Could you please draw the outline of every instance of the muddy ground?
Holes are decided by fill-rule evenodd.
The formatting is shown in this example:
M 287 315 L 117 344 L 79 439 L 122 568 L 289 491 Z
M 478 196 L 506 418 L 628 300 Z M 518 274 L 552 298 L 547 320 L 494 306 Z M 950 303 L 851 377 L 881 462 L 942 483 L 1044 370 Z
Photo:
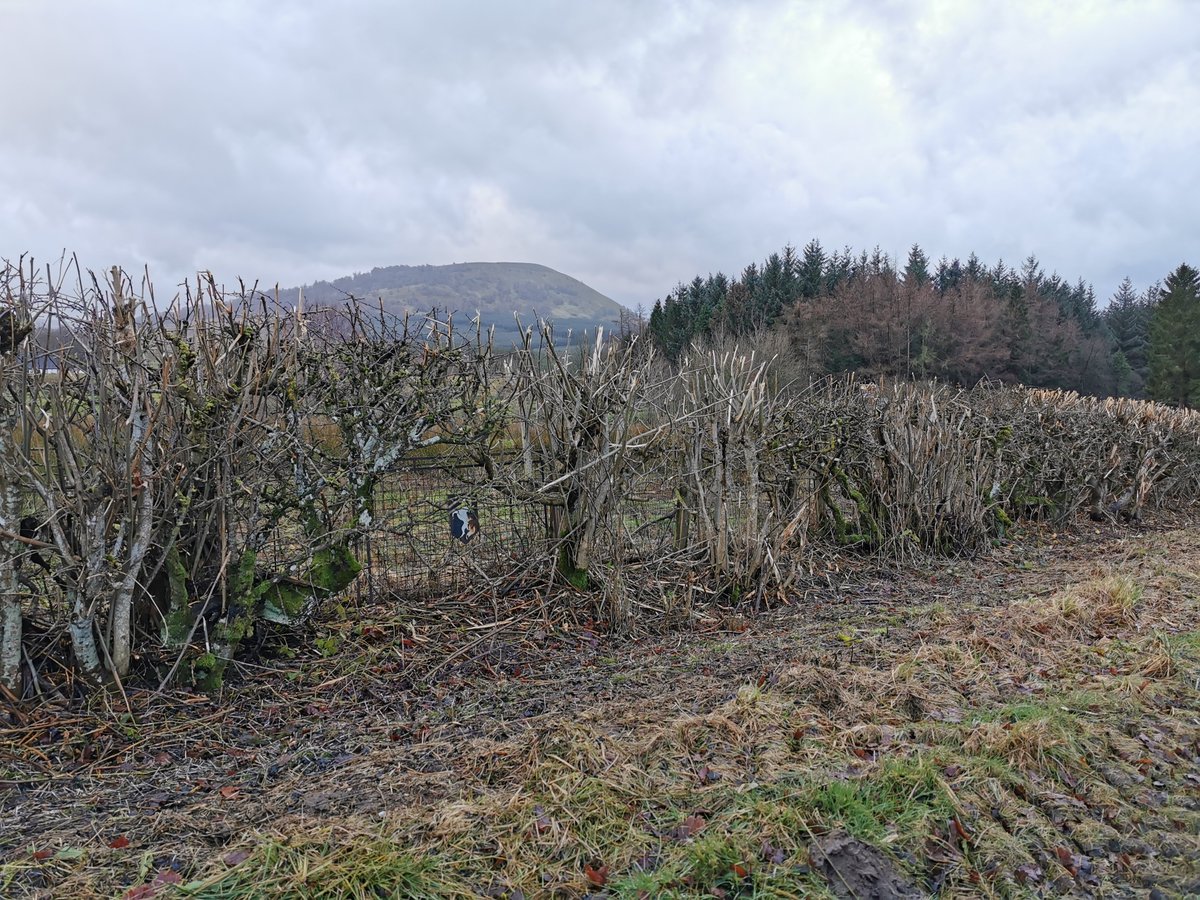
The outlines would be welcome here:
M 274 648 L 240 667 L 221 698 L 137 691 L 96 701 L 92 709 L 28 709 L 0 733 L 0 893 L 4 896 L 393 897 L 1200 896 L 1200 524 L 1194 516 L 1159 520 L 1137 529 L 1084 523 L 1067 533 L 1030 528 L 984 557 L 896 569 L 849 559 L 829 562 L 789 604 L 754 617 L 736 609 L 700 609 L 687 630 L 617 635 L 587 621 L 582 596 L 527 596 L 497 609 L 451 601 L 433 607 L 396 598 L 328 612 L 298 649 Z

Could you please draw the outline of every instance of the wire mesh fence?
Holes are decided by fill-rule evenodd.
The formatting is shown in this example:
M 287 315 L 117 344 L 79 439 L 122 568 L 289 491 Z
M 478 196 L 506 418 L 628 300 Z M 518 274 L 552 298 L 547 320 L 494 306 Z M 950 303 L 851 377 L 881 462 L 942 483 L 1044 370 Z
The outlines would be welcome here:
M 354 586 L 358 594 L 385 592 L 426 595 L 462 589 L 481 574 L 496 575 L 513 570 L 537 550 L 544 532 L 542 512 L 531 504 L 517 502 L 495 491 L 476 486 L 486 474 L 477 466 L 438 467 L 418 464 L 388 476 L 376 491 L 370 509 L 376 526 L 365 535 L 359 554 L 365 570 Z M 450 514 L 460 509 L 471 509 L 479 520 L 479 531 L 465 542 L 451 536 Z
M 444 593 L 454 593 L 487 580 L 501 578 L 553 557 L 555 544 L 548 506 L 515 497 L 500 484 L 487 483 L 488 474 L 482 465 L 466 462 L 452 464 L 415 460 L 403 462 L 381 482 L 370 502 L 371 527 L 358 544 L 357 554 L 364 571 L 350 586 L 349 595 L 356 601 L 388 594 L 427 598 Z M 610 551 L 629 558 L 649 558 L 670 550 L 674 543 L 679 502 L 665 478 L 646 477 L 637 484 L 637 491 L 622 497 L 620 521 L 613 521 L 600 542 Z M 469 508 L 477 519 L 479 531 L 465 542 L 452 536 L 450 520 L 453 511 Z M 264 555 L 264 563 L 291 558 L 292 548 L 276 538 Z

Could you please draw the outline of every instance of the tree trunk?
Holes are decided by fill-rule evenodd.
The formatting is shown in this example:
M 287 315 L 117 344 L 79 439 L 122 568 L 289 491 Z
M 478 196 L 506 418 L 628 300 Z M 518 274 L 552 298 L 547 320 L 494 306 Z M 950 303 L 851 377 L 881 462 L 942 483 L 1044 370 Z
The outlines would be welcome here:
M 102 606 L 97 592 L 109 589 L 108 553 L 105 542 L 105 519 L 102 509 L 91 509 L 86 516 L 86 554 L 79 580 L 67 592 L 72 615 L 68 628 L 76 661 L 84 677 L 97 684 L 105 680 L 105 672 L 98 646 L 94 627 L 96 610 Z
M 187 571 L 179 552 L 177 544 L 174 539 L 166 552 L 161 572 L 152 586 L 152 597 L 161 617 L 161 642 L 164 647 L 181 648 L 189 639 L 194 622 L 187 587 Z
M 68 627 L 70 633 L 72 646 L 76 661 L 82 674 L 93 683 L 98 684 L 104 680 L 104 672 L 96 642 L 93 613 L 83 613 L 81 601 L 76 597 L 73 601 L 75 612 Z
M 22 614 L 19 593 L 17 562 L 22 549 L 19 542 L 6 538 L 0 540 L 0 686 L 19 698 L 22 694 L 21 687 Z M 0 527 L 11 534 L 18 534 L 20 530 L 20 498 L 17 486 L 8 475 L 0 474 Z M 16 427 L 16 414 L 5 398 L 0 398 L 0 403 L 6 403 L 5 413 L 0 419 L 0 458 L 9 459 L 12 453 L 13 433 Z M 0 372 L 0 390 L 4 386 L 5 374 Z
M 557 571 L 567 582 L 580 589 L 587 588 L 587 571 L 580 563 L 580 543 L 582 531 L 579 506 L 580 502 L 579 489 L 573 484 L 564 493 L 564 506 L 549 506 L 550 539 L 554 541 Z
M 22 613 L 20 600 L 17 561 L 20 550 L 19 542 L 4 538 L 0 543 L 0 685 L 17 697 L 21 696 Z M 14 534 L 19 532 L 19 511 L 15 493 L 11 485 L 5 484 L 0 492 L 0 528 Z M 0 453 L 8 448 L 0 445 Z
M 714 450 L 713 483 L 712 487 L 713 507 L 712 516 L 715 542 L 712 551 L 712 563 L 717 574 L 722 577 L 726 575 L 728 567 L 728 533 L 726 500 L 727 472 L 726 450 L 724 432 L 714 420 L 712 432 Z
M 673 543 L 675 550 L 684 550 L 688 546 L 690 534 L 690 510 L 688 504 L 688 488 L 685 481 L 676 491 L 675 500 L 675 511 Z
M 11 578 L 5 573 L 3 580 L 5 584 L 5 595 L 0 601 L 0 686 L 19 699 L 22 695 L 21 663 L 22 629 L 22 614 L 20 600 L 11 591 L 11 584 L 16 578 Z
M 117 676 L 122 678 L 128 673 L 132 651 L 133 598 L 143 575 L 143 564 L 150 547 L 154 513 L 152 491 L 147 483 L 145 467 L 139 463 L 135 470 L 141 477 L 141 493 L 137 501 L 138 505 L 136 532 L 128 552 L 125 576 L 119 585 L 113 600 L 112 617 L 111 659 Z
M 223 615 L 210 632 L 208 650 L 193 663 L 193 673 L 195 684 L 203 690 L 218 691 L 222 685 L 224 671 L 235 656 L 242 641 L 252 633 L 258 619 L 284 624 L 296 624 L 312 601 L 332 596 L 346 589 L 361 572 L 362 566 L 346 544 L 341 543 L 314 552 L 304 578 L 280 582 L 256 579 L 257 554 L 252 550 L 244 551 L 229 582 L 228 601 Z

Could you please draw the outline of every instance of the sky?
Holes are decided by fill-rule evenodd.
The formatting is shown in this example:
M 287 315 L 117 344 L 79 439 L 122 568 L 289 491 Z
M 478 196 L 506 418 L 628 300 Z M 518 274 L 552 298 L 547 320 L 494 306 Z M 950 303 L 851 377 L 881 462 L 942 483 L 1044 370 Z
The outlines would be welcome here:
M 1103 303 L 1126 274 L 1141 289 L 1185 261 L 1200 266 L 1200 8 L 1196 2 L 955 2 L 770 2 L 398 0 L 165 2 L 160 0 L 0 0 L 4 100 L 0 144 L 0 259 L 28 253 L 45 262 L 73 252 L 86 268 L 148 266 L 161 296 L 198 270 L 286 287 L 393 264 L 505 261 L 538 262 L 580 279 L 625 305 L 649 307 L 681 280 L 719 270 L 731 275 L 789 243 L 882 250 L 902 260 L 915 242 L 932 258 L 968 256 L 1017 264 L 1034 252 L 1046 270 L 1091 282 Z

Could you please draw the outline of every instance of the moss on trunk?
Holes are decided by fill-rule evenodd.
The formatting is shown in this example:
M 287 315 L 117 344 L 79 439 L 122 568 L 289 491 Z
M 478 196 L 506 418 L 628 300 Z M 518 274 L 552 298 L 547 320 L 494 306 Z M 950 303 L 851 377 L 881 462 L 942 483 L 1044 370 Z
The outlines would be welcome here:
M 574 546 L 568 541 L 564 540 L 559 549 L 557 559 L 557 568 L 559 573 L 570 584 L 580 590 L 586 590 L 589 585 L 587 570 L 578 567 L 575 561 Z
M 327 598 L 345 589 L 362 570 L 361 564 L 347 545 L 342 544 L 319 551 L 313 555 L 308 571 L 303 577 L 284 581 L 272 578 L 258 579 L 255 570 L 257 555 L 251 550 L 245 551 L 230 581 L 229 599 L 225 615 L 212 629 L 210 635 L 211 651 L 196 659 L 193 665 L 193 677 L 197 686 L 208 691 L 220 690 L 225 669 L 244 639 L 252 634 L 257 620 L 261 619 L 279 624 L 293 624 L 300 620 L 312 602 Z
M 339 545 L 314 553 L 309 571 L 304 578 L 282 582 L 268 582 L 261 585 L 261 614 L 264 619 L 281 624 L 292 624 L 301 617 L 311 600 L 320 600 L 337 593 L 349 586 L 362 570 L 361 564 L 346 545 Z
M 177 547 L 174 543 L 167 552 L 162 577 L 164 582 L 161 586 L 166 603 L 162 636 L 164 645 L 168 647 L 180 647 L 188 640 L 194 622 L 189 603 L 189 595 L 187 587 L 187 572 Z

